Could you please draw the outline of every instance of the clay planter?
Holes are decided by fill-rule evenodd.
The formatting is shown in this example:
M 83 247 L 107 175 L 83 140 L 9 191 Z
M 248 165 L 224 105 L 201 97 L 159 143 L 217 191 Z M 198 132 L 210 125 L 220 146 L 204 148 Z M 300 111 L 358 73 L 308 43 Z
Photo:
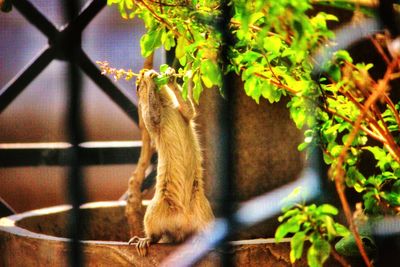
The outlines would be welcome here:
M 68 266 L 68 242 L 66 226 L 68 214 L 70 210 L 70 206 L 58 206 L 24 213 L 0 219 L 0 266 Z M 86 266 L 158 266 L 177 246 L 166 244 L 159 244 L 152 246 L 147 257 L 142 258 L 137 255 L 135 248 L 127 244 L 128 237 L 128 229 L 124 215 L 124 202 L 96 202 L 82 206 L 83 214 L 87 221 L 83 228 L 83 250 Z M 253 239 L 255 240 L 234 241 L 231 253 L 237 266 L 290 266 L 289 255 L 290 246 L 288 240 L 277 245 L 273 239 Z M 197 266 L 219 266 L 219 251 L 212 251 Z M 295 266 L 307 266 L 303 260 L 295 264 Z

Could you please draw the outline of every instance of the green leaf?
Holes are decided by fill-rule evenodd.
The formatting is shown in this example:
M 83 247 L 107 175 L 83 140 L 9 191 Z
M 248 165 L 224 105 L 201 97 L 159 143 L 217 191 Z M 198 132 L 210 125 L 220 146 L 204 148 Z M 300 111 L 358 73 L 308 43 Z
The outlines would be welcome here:
M 358 183 L 359 185 L 363 185 L 365 183 L 366 179 L 362 173 L 358 171 L 356 167 L 351 167 L 347 170 L 347 174 L 346 185 L 352 187 L 356 185 Z
M 177 46 L 176 44 L 175 54 L 176 58 L 180 59 L 185 56 L 185 48 L 187 45 L 188 44 L 186 39 L 184 37 L 180 36 L 177 40 Z M 186 65 L 184 64 L 180 63 L 183 65 Z
M 353 60 L 350 55 L 348 51 L 344 50 L 340 50 L 336 52 L 335 51 L 334 57 L 336 62 L 337 61 L 339 63 L 343 61 L 346 61 L 352 63 L 353 61 Z
M 161 66 L 160 64 L 159 70 L 160 68 L 160 73 L 163 73 L 167 71 L 169 67 L 169 65 L 167 64 L 162 64 Z
M 169 77 L 164 75 L 160 75 L 157 77 L 153 78 L 155 83 L 159 89 L 162 86 L 167 84 L 169 80 Z
M 322 267 L 324 262 L 329 258 L 331 248 L 329 242 L 323 239 L 316 239 L 309 249 L 307 253 L 307 261 L 310 267 Z
M 282 44 L 282 43 L 281 39 L 277 36 L 273 35 L 274 36 L 268 36 L 264 38 L 264 50 L 265 48 L 267 52 L 270 52 L 274 54 L 278 54 L 281 48 Z
M 350 232 L 346 227 L 339 223 L 334 223 L 334 225 L 336 232 L 338 236 L 347 236 L 351 233 Z
M 337 235 L 336 229 L 335 229 L 334 225 L 334 221 L 331 216 L 327 215 L 322 215 L 321 217 L 323 221 L 326 228 L 326 229 L 328 236 L 328 240 L 330 241 L 334 239 Z
M 306 149 L 310 144 L 311 143 L 305 142 L 302 143 L 298 145 L 298 148 L 297 146 L 298 151 L 302 151 Z
M 319 211 L 325 214 L 329 214 L 336 215 L 338 214 L 338 209 L 333 206 L 329 204 L 324 204 L 320 205 L 317 209 Z
M 249 22 L 247 23 L 252 24 L 253 24 L 260 19 L 266 16 L 265 15 L 263 12 L 257 12 L 252 14 L 251 14 L 249 18 Z
M 336 145 L 334 146 L 330 149 L 331 156 L 332 155 L 334 157 L 338 157 L 343 149 L 345 147 L 341 145 Z
M 381 192 L 381 194 L 380 195 L 390 204 L 394 206 L 399 206 L 400 204 L 400 194 L 396 192 Z
M 286 211 L 284 214 L 284 215 L 278 217 L 278 221 L 281 222 L 288 218 L 289 218 L 300 213 L 300 210 L 296 208 L 294 208 L 294 209 Z
M 324 162 L 329 165 L 333 162 L 333 158 L 328 154 L 324 153 L 323 156 Z
M 303 251 L 304 241 L 306 240 L 306 236 L 305 232 L 301 232 L 303 231 L 295 233 L 295 234 L 292 238 L 290 243 L 291 243 L 290 259 L 291 263 L 294 263 L 296 260 L 301 258 Z
M 246 51 L 243 55 L 243 59 L 241 60 L 245 63 L 253 63 L 258 60 L 258 59 L 262 57 L 262 54 L 261 54 L 257 52 L 251 51 L 253 50 L 250 50 Z
M 193 99 L 194 99 L 197 104 L 199 101 L 200 96 L 203 89 L 202 85 L 201 84 L 200 80 L 197 73 L 193 77 L 193 81 L 194 85 L 193 90 Z
M 217 63 L 216 63 L 210 59 L 205 59 L 207 60 L 202 61 L 201 66 L 200 65 L 201 78 L 204 84 L 207 88 L 211 88 L 213 85 L 217 85 L 217 86 L 221 84 L 221 79 L 222 79 L 220 70 Z
M 299 231 L 300 230 L 301 220 L 304 217 L 302 216 L 296 216 L 294 217 L 293 217 L 284 223 L 280 225 L 277 229 L 275 233 L 275 240 L 278 242 L 284 238 L 287 234 L 291 233 L 295 233 Z
M 157 48 L 161 46 L 161 42 L 162 30 L 157 28 L 149 31 L 143 35 L 140 41 L 141 51 L 143 57 L 147 57 Z
M 334 65 L 330 65 L 328 69 L 327 68 L 327 73 L 335 82 L 339 82 L 339 81 L 341 78 L 341 71 L 339 67 L 340 66 Z
M 253 90 L 256 86 L 258 81 L 257 78 L 253 77 L 254 78 L 250 78 L 245 81 L 244 85 L 244 89 L 247 95 L 250 96 L 252 95 Z
M 168 51 L 173 47 L 176 45 L 174 36 L 172 32 L 170 31 L 163 31 L 161 39 L 161 41 L 164 45 L 166 51 Z
M 267 81 L 267 82 L 262 83 L 261 91 L 261 95 L 265 98 L 271 103 L 277 102 L 280 100 L 281 96 L 281 92 L 274 86 Z

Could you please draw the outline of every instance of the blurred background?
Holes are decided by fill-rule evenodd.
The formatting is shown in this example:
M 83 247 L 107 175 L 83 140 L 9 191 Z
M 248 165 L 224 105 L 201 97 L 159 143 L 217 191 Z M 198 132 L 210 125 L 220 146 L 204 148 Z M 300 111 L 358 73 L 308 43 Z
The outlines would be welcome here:
M 67 63 L 55 59 L 0 115 L 0 146 L 12 143 L 50 143 L 67 141 L 66 122 L 66 79 Z M 93 61 L 109 61 L 113 67 L 131 69 L 138 73 L 143 64 L 139 44 L 144 28 L 140 20 L 123 20 L 115 7 L 105 7 L 83 32 L 83 49 Z M 67 203 L 66 190 L 67 167 L 38 166 L 36 167 L 14 167 L 0 168 L 0 197 L 10 204 L 17 212 L 49 206 Z M 119 107 L 114 104 L 83 72 L 83 120 L 86 141 L 131 141 L 141 139 L 138 128 Z M 15 8 L 9 13 L 0 13 L 0 88 L 2 88 L 28 64 L 47 44 L 47 38 L 20 15 Z M 88 201 L 109 200 L 116 200 L 126 191 L 128 180 L 135 166 L 127 164 L 123 165 L 101 165 L 85 167 L 84 172 Z M 62 0 L 30 0 L 57 28 L 67 23 L 63 17 Z M 135 104 L 136 100 L 134 81 L 118 81 L 118 86 L 124 90 Z M 155 55 L 155 69 L 159 65 L 164 57 L 162 51 Z

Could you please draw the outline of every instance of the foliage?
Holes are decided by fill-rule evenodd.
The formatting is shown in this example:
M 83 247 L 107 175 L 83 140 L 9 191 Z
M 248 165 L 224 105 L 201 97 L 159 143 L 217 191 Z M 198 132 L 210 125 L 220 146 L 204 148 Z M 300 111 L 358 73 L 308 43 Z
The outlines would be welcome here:
M 272 103 L 279 101 L 282 95 L 286 95 L 289 88 L 295 88 L 291 93 L 299 92 L 308 87 L 312 80 L 309 74 L 313 65 L 306 59 L 313 50 L 320 44 L 332 35 L 325 24 L 329 20 L 336 20 L 336 17 L 321 12 L 309 18 L 304 12 L 312 7 L 310 1 L 290 1 L 286 0 L 276 1 L 250 1 L 234 0 L 234 15 L 230 26 L 236 39 L 235 46 L 230 48 L 231 66 L 221 66 L 219 60 L 219 52 L 222 46 L 221 34 L 217 31 L 214 22 L 220 18 L 220 1 L 211 0 L 207 1 L 165 1 L 161 4 L 148 0 L 139 0 L 134 2 L 130 0 L 109 0 L 107 4 L 117 4 L 123 18 L 133 18 L 137 15 L 143 20 L 147 31 L 142 37 L 140 43 L 143 56 L 148 56 L 162 44 L 167 51 L 174 47 L 176 57 L 179 61 L 182 73 L 189 73 L 189 78 L 183 82 L 183 95 L 187 96 L 190 83 L 193 82 L 193 98 L 198 101 L 203 88 L 221 87 L 222 71 L 234 71 L 241 76 L 245 84 L 246 93 L 258 102 L 261 96 L 267 99 Z M 300 105 L 295 105 L 292 109 L 297 111 L 294 116 L 301 117 Z M 305 123 L 300 117 L 297 121 L 300 127 Z
M 177 61 L 175 65 L 182 80 L 183 97 L 192 96 L 197 103 L 204 88 L 221 88 L 222 74 L 233 71 L 243 79 L 245 92 L 258 103 L 263 99 L 273 103 L 286 96 L 289 100 L 287 107 L 297 127 L 305 130 L 305 138 L 298 150 L 307 150 L 312 147 L 322 148 L 325 163 L 330 166 L 329 176 L 335 181 L 345 214 L 354 235 L 358 232 L 352 226 L 350 210 L 344 194 L 344 185 L 363 195 L 365 212 L 372 215 L 383 214 L 397 214 L 400 209 L 400 159 L 399 136 L 400 128 L 399 103 L 394 103 L 387 92 L 392 82 L 399 78 L 399 58 L 386 54 L 385 43 L 380 41 L 382 35 L 372 36 L 371 41 L 387 66 L 384 75 L 378 78 L 371 78 L 372 64 L 355 63 L 347 51 L 338 51 L 331 55 L 331 59 L 322 66 L 317 66 L 313 56 L 322 44 L 328 44 L 335 36 L 326 23 L 338 20 L 335 16 L 321 12 L 311 12 L 313 0 L 294 1 L 288 0 L 271 1 L 257 0 L 253 1 L 233 0 L 229 2 L 232 12 L 229 28 L 235 41 L 233 46 L 228 47 L 230 63 L 223 67 L 218 54 L 225 45 L 214 22 L 221 20 L 221 5 L 226 2 L 215 0 L 108 0 L 108 4 L 117 6 L 123 18 L 132 19 L 136 16 L 142 19 L 147 30 L 140 40 L 142 54 L 145 58 L 162 46 L 168 51 L 173 50 Z M 329 243 L 338 233 L 344 233 L 344 229 L 338 230 L 330 215 L 334 215 L 334 207 L 323 205 L 319 207 L 312 206 L 298 206 L 293 210 L 286 212 L 282 220 L 286 220 L 277 231 L 277 240 L 296 229 L 290 258 L 294 261 L 301 255 L 303 242 L 307 236 L 313 244 L 308 253 L 309 263 L 317 266 L 324 261 L 331 248 Z M 371 174 L 359 168 L 366 156 L 375 159 L 376 167 Z M 319 1 L 325 4 L 355 9 L 342 1 Z M 374 15 L 374 8 L 368 7 L 361 10 L 369 15 Z M 159 79 L 160 85 L 167 79 L 162 70 Z M 312 72 L 316 67 L 323 70 L 316 75 Z M 293 221 L 300 222 L 300 226 L 291 225 Z M 121 77 L 130 77 L 117 70 Z M 389 36 L 383 36 L 383 40 L 390 41 Z
M 275 240 L 280 241 L 289 234 L 293 234 L 290 242 L 291 246 L 290 259 L 292 263 L 301 258 L 303 253 L 304 243 L 308 240 L 311 244 L 307 252 L 307 258 L 308 264 L 312 267 L 322 266 L 323 264 L 328 258 L 333 248 L 331 244 L 337 237 L 343 237 L 350 234 L 346 227 L 333 221 L 332 215 L 338 215 L 338 210 L 330 204 L 323 204 L 317 207 L 314 203 L 308 206 L 302 205 L 297 205 L 293 208 L 287 210 L 278 220 L 283 223 L 277 228 L 275 235 Z
M 345 182 L 348 187 L 352 187 L 356 191 L 363 194 L 365 211 L 370 214 L 395 213 L 400 204 L 399 183 L 400 174 L 399 167 L 400 152 L 398 144 L 399 138 L 398 133 L 400 124 L 399 111 L 399 104 L 394 105 L 386 92 L 389 86 L 388 75 L 393 71 L 391 67 L 387 69 L 385 77 L 377 82 L 368 74 L 373 64 L 353 64 L 350 56 L 344 50 L 336 53 L 332 61 L 327 64 L 326 68 L 331 82 L 320 85 L 324 93 L 324 102 L 317 118 L 320 123 L 306 134 L 322 147 L 324 151 L 324 159 L 326 163 L 332 166 L 331 176 L 336 177 L 335 169 L 339 160 L 343 159 L 343 167 L 345 171 Z M 359 170 L 358 166 L 367 153 L 375 159 L 377 168 L 373 174 L 363 173 Z M 377 96 L 372 104 L 367 109 L 368 102 L 374 92 L 378 91 L 382 87 L 381 95 Z M 359 128 L 351 141 L 348 140 L 357 123 Z M 345 147 L 348 153 L 342 154 Z M 313 142 L 308 140 L 307 145 Z
M 143 20 L 145 26 L 147 31 L 141 38 L 140 42 L 142 54 L 145 58 L 152 54 L 154 50 L 158 48 L 162 45 L 168 51 L 173 48 L 175 49 L 175 55 L 180 64 L 179 73 L 184 73 L 187 78 L 183 79 L 182 91 L 183 97 L 187 97 L 189 90 L 189 86 L 192 86 L 193 97 L 197 103 L 204 87 L 210 88 L 214 86 L 221 87 L 222 79 L 222 71 L 219 66 L 219 52 L 221 45 L 221 36 L 215 29 L 213 23 L 220 14 L 218 7 L 220 3 L 212 0 L 208 1 L 165 1 L 160 4 L 158 2 L 149 0 L 139 0 L 134 2 L 131 0 L 109 0 L 107 4 L 117 4 L 122 17 L 132 19 L 136 16 Z

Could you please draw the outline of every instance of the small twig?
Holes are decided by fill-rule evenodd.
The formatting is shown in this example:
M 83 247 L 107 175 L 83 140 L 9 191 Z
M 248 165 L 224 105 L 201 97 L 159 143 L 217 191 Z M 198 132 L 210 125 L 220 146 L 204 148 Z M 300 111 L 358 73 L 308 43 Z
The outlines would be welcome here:
M 374 37 L 370 36 L 372 37 L 369 38 L 372 43 L 378 52 L 381 56 L 383 60 L 384 60 L 386 64 L 390 64 L 390 61 L 380 44 L 376 41 Z
M 160 13 L 163 14 L 164 13 L 163 9 L 163 5 L 162 0 L 158 0 L 159 7 L 160 9 Z
M 346 0 L 341 2 L 345 2 L 346 4 L 351 3 L 357 5 L 359 5 L 368 7 L 375 8 L 377 7 L 379 3 L 378 0 Z M 315 4 L 330 2 L 329 0 L 312 0 L 312 3 Z M 337 1 L 335 2 L 339 2 L 341 1 Z
M 260 73 L 254 72 L 253 74 L 258 77 L 266 80 L 277 87 L 281 89 L 285 90 L 294 95 L 297 95 L 299 92 L 288 86 L 284 84 L 283 84 L 279 81 L 275 81 L 268 77 Z M 246 69 L 243 66 L 241 69 L 242 71 Z
M 130 69 L 127 70 L 110 67 L 109 63 L 106 61 L 96 61 L 96 62 L 99 66 L 101 70 L 103 75 L 113 75 L 113 77 L 116 81 L 122 78 L 128 81 L 132 79 L 134 77 L 139 77 L 142 75 L 139 73 L 135 73 Z M 170 76 L 182 78 L 182 74 L 176 73 L 174 73 Z M 144 65 L 150 68 L 152 68 L 152 64 L 151 67 L 149 63 Z M 145 68 L 143 70 L 147 69 L 149 68 Z
M 343 256 L 342 256 L 332 247 L 331 251 L 331 255 L 335 258 L 336 261 L 340 263 L 343 267 L 351 267 L 351 266 Z
M 127 70 L 127 71 L 123 69 L 118 69 L 111 67 L 107 61 L 96 61 L 96 64 L 98 64 L 102 72 L 101 73 L 101 74 L 106 75 L 113 75 L 113 77 L 116 81 L 122 78 L 123 78 L 128 81 L 134 77 L 138 77 L 141 75 L 136 73 L 135 73 L 130 69 Z
M 382 136 L 370 130 L 364 126 L 362 125 L 360 125 L 360 129 L 363 131 L 372 138 L 383 143 L 387 142 L 386 141 Z M 342 119 L 349 123 L 354 127 L 354 122 L 345 116 L 342 115 L 338 113 L 334 110 L 329 108 L 324 109 L 329 113 Z
M 392 134 L 388 134 L 383 130 L 374 117 L 373 117 L 368 113 L 366 113 L 365 116 L 367 121 L 372 129 L 380 134 L 385 140 L 383 143 L 386 148 L 387 148 L 389 153 L 393 156 L 394 160 L 395 160 L 400 163 L 400 150 L 395 141 L 394 142 Z M 350 93 L 342 91 L 341 93 L 349 99 L 358 107 L 361 112 L 364 108 L 364 106 L 355 100 L 355 99 Z
M 267 56 L 265 54 L 264 57 L 266 59 L 268 67 L 271 72 L 273 76 L 279 83 L 280 84 L 282 85 L 282 83 L 280 79 L 278 77 L 273 70 L 271 65 L 269 61 Z
M 239 28 L 243 25 L 237 20 L 232 18 L 230 22 L 231 25 L 237 28 Z M 276 36 L 278 37 L 289 44 L 291 43 L 290 41 L 286 40 L 279 35 L 279 34 L 269 31 L 268 32 L 267 34 L 270 36 Z M 248 27 L 254 31 L 258 32 L 262 30 L 263 29 L 255 25 L 249 25 Z
M 162 24 L 166 26 L 169 30 L 173 32 L 176 37 L 182 36 L 181 35 L 176 29 L 176 28 L 171 25 L 163 18 L 158 15 L 144 0 L 135 0 L 140 3 L 152 14 L 154 18 Z M 193 42 L 189 40 L 188 40 L 191 44 Z
M 184 4 L 176 4 L 164 3 L 160 0 L 156 2 L 155 0 L 146 0 L 150 2 L 159 4 L 159 6 L 168 7 L 185 7 L 188 5 Z
M 388 67 L 386 72 L 382 80 L 378 84 L 377 88 L 370 96 L 365 103 L 363 109 L 355 122 L 353 130 L 351 131 L 343 148 L 339 156 L 335 169 L 336 173 L 335 174 L 331 168 L 331 175 L 334 175 L 335 185 L 348 223 L 355 239 L 357 246 L 364 261 L 367 266 L 372 266 L 372 264 L 368 257 L 358 232 L 357 227 L 354 223 L 350 207 L 346 197 L 344 193 L 345 188 L 344 183 L 345 171 L 343 167 L 347 152 L 351 145 L 353 141 L 356 137 L 360 128 L 361 124 L 372 105 L 374 104 L 385 91 L 388 85 L 389 79 L 394 67 L 398 64 L 397 60 L 394 60 Z

